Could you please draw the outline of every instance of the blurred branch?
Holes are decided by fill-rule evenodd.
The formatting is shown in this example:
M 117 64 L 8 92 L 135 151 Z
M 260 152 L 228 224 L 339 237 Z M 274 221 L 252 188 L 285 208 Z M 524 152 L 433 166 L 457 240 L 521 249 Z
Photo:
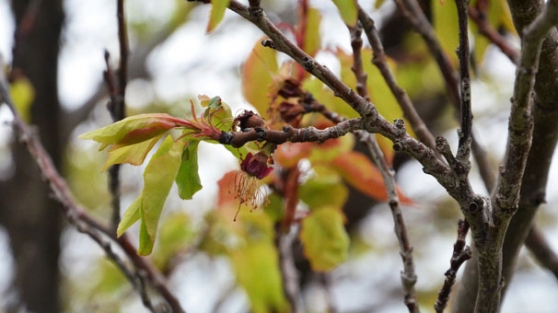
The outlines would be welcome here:
M 331 313 L 337 313 L 339 312 L 335 305 L 333 301 L 333 298 L 331 290 L 331 280 L 328 273 L 318 273 L 319 282 L 321 283 L 325 296 L 326 308 L 326 312 Z
M 296 236 L 283 232 L 278 225 L 275 232 L 275 242 L 279 256 L 279 263 L 281 275 L 283 282 L 283 286 L 285 294 L 290 304 L 292 312 L 300 312 L 301 310 L 299 303 L 300 296 L 299 277 L 294 261 L 292 248 L 292 244 Z
M 549 270 L 553 273 L 556 278 L 558 278 L 558 256 L 553 250 L 545 238 L 544 235 L 536 225 L 533 225 L 530 230 L 528 235 L 525 241 L 525 245 L 529 250 L 538 263 L 543 267 Z
M 466 245 L 466 238 L 469 228 L 468 222 L 461 220 L 458 222 L 457 239 L 455 243 L 452 257 L 450 261 L 450 269 L 445 274 L 446 278 L 443 286 L 439 293 L 438 298 L 434 306 L 436 312 L 441 313 L 443 312 L 448 302 L 452 287 L 455 281 L 457 273 L 462 264 L 472 257 L 472 250 Z
M 511 62 L 517 65 L 519 61 L 519 52 L 508 43 L 503 36 L 494 29 L 490 24 L 487 18 L 487 13 L 486 11 L 487 7 L 486 0 L 482 1 L 477 1 L 476 6 L 468 8 L 468 15 L 476 24 L 478 28 L 478 32 L 489 40 L 499 48 L 508 58 Z
M 106 106 L 109 111 L 114 122 L 124 119 L 126 115 L 126 106 L 125 99 L 128 76 L 128 57 L 129 53 L 128 38 L 125 14 L 124 5 L 124 0 L 117 0 L 117 6 L 118 36 L 120 55 L 119 67 L 117 75 L 118 79 L 118 86 L 114 85 L 113 74 L 109 62 L 110 54 L 105 50 L 106 71 L 104 76 L 110 95 L 110 100 Z M 109 190 L 112 198 L 111 201 L 112 210 L 111 223 L 111 229 L 115 234 L 120 220 L 120 164 L 114 164 L 109 169 Z
M 141 276 L 131 274 L 110 247 L 110 243 L 102 237 L 100 233 L 105 233 L 110 238 L 114 238 L 110 230 L 95 219 L 76 203 L 66 183 L 53 164 L 51 159 L 31 127 L 22 121 L 10 97 L 8 83 L 3 71 L 0 71 L 0 101 L 6 103 L 13 115 L 13 127 L 21 142 L 25 145 L 37 164 L 46 182 L 52 191 L 55 198 L 62 204 L 61 208 L 69 222 L 80 231 L 85 233 L 103 248 L 108 257 L 120 268 L 129 279 L 134 278 L 131 282 L 133 286 L 139 289 L 141 285 Z M 133 246 L 126 237 L 123 236 L 115 240 L 139 269 L 145 271 L 154 287 L 170 305 L 174 312 L 183 312 L 177 300 L 172 294 L 164 282 L 164 278 L 152 264 L 138 256 Z M 138 290 L 143 302 L 147 308 L 155 312 L 148 299 L 145 291 Z M 0 57 L 0 68 L 4 68 L 3 62 Z
M 459 108 L 460 100 L 458 86 L 458 78 L 447 56 L 444 52 L 437 38 L 433 28 L 416 0 L 396 0 L 396 5 L 411 24 L 416 32 L 420 34 L 437 63 L 443 77 L 446 83 L 446 88 L 451 101 L 457 109 Z

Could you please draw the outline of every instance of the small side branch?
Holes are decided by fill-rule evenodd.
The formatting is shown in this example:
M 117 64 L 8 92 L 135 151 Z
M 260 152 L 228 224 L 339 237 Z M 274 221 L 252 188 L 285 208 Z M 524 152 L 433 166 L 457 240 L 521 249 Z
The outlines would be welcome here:
M 284 126 L 282 131 L 265 129 L 262 127 L 248 128 L 241 132 L 222 132 L 219 139 L 220 144 L 228 144 L 236 147 L 240 147 L 249 142 L 253 141 L 257 141 L 261 142 L 265 141 L 277 144 L 281 144 L 287 142 L 323 142 L 329 139 L 341 137 L 354 130 L 362 128 L 362 124 L 361 119 L 351 119 L 334 126 L 321 130 L 311 127 L 298 129 L 288 126 Z
M 436 312 L 441 313 L 443 312 L 448 302 L 452 287 L 455 281 L 457 273 L 462 264 L 464 263 L 472 257 L 472 252 L 468 245 L 466 247 L 466 238 L 469 228 L 467 221 L 460 220 L 458 223 L 457 239 L 454 245 L 454 249 L 450 263 L 450 269 L 445 274 L 446 278 L 443 286 L 439 293 L 438 298 L 434 306 Z
M 374 161 L 377 165 L 383 177 L 387 192 L 389 201 L 389 205 L 391 210 L 394 222 L 394 230 L 399 242 L 400 250 L 400 254 L 404 265 L 404 269 L 401 273 L 401 279 L 405 295 L 404 301 L 410 313 L 415 313 L 420 312 L 418 303 L 416 298 L 415 285 L 417 281 L 412 253 L 413 249 L 409 240 L 405 223 L 399 204 L 399 199 L 396 190 L 394 174 L 388 165 L 378 144 L 373 135 L 369 135 L 369 139 L 366 144 L 371 155 Z

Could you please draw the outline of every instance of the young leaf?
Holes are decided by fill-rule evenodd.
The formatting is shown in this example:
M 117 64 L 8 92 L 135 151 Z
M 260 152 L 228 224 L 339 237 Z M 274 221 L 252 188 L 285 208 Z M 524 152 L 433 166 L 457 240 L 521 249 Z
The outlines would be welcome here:
M 348 254 L 349 242 L 349 238 L 346 232 L 343 224 L 344 218 L 342 214 L 338 209 L 332 208 L 325 208 L 313 212 L 302 221 L 300 239 L 303 245 L 303 250 L 305 255 L 308 259 L 313 270 L 316 271 L 330 271 L 346 260 Z
M 211 0 L 212 5 L 209 23 L 208 22 L 207 31 L 208 33 L 212 32 L 219 24 L 222 20 L 224 16 L 226 10 L 229 4 L 230 0 Z
M 99 150 L 103 150 L 108 146 L 113 144 L 126 145 L 136 144 L 161 135 L 172 128 L 189 125 L 187 121 L 166 114 L 158 113 L 152 114 L 143 114 L 131 116 L 113 124 L 104 127 L 78 136 L 81 139 L 91 139 L 102 144 Z
M 176 179 L 179 195 L 183 200 L 191 199 L 196 192 L 202 189 L 202 187 L 198 171 L 198 157 L 197 150 L 199 142 L 198 140 L 190 140 L 187 144 L 183 152 L 179 170 Z
M 247 101 L 255 107 L 260 115 L 265 119 L 269 119 L 268 110 L 270 101 L 268 97 L 269 86 L 273 83 L 274 76 L 278 71 L 277 55 L 275 50 L 262 46 L 261 42 L 265 37 L 258 40 L 242 69 L 242 88 L 243 94 Z
M 321 39 L 320 30 L 321 16 L 320 11 L 314 8 L 309 8 L 307 15 L 307 22 L 304 37 L 303 48 L 305 52 L 312 56 L 315 56 L 319 50 L 321 46 Z
M 111 165 L 127 163 L 135 166 L 140 165 L 144 162 L 145 158 L 149 152 L 153 147 L 158 140 L 163 136 L 159 135 L 146 141 L 131 145 L 116 145 L 111 148 L 107 159 L 103 168 L 103 171 L 109 168 Z
M 358 16 L 358 10 L 356 2 L 356 0 L 333 0 L 333 1 L 339 10 L 342 18 L 344 22 L 348 25 L 353 27 L 356 25 Z
M 387 201 L 388 199 L 387 193 L 382 175 L 366 156 L 358 152 L 351 151 L 340 155 L 337 158 L 333 160 L 331 164 L 345 180 L 355 188 L 364 194 L 369 196 L 374 199 L 381 201 Z M 413 201 L 407 197 L 397 188 L 398 195 L 402 204 L 413 204 Z
M 117 230 L 117 236 L 119 237 L 130 227 L 136 222 L 140 219 L 141 195 L 130 205 L 123 215 L 122 219 L 119 224 Z
M 146 167 L 143 175 L 144 181 L 144 186 L 141 195 L 140 216 L 141 220 L 140 231 L 140 244 L 138 250 L 138 254 L 143 255 L 147 255 L 151 253 L 155 240 L 159 219 L 166 199 L 174 181 L 181 162 L 181 157 L 184 146 L 184 141 L 180 141 L 174 142 L 171 136 L 167 136 Z

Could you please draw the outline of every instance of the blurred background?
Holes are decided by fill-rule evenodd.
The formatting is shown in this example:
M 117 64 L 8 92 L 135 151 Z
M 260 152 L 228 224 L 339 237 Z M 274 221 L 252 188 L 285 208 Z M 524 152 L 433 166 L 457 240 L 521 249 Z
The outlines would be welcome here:
M 106 105 L 108 99 L 102 77 L 105 49 L 110 52 L 112 65 L 116 68 L 119 56 L 116 17 L 116 0 L 55 0 L 0 0 L 0 52 L 5 61 L 23 70 L 25 76 L 12 91 L 23 115 L 33 124 L 58 168 L 66 178 L 77 200 L 95 216 L 108 222 L 111 212 L 106 173 L 101 171 L 107 154 L 97 152 L 98 144 L 77 139 L 77 135 L 112 123 Z M 11 114 L 6 106 L 0 106 L 0 312 L 146 312 L 131 285 L 90 238 L 78 232 L 65 221 L 32 160 L 14 137 L 10 124 Z M 131 50 L 126 104 L 128 115 L 152 112 L 165 112 L 177 116 L 189 116 L 189 101 L 201 95 L 220 96 L 236 113 L 251 107 L 242 95 L 242 65 L 262 34 L 257 28 L 231 12 L 227 12 L 221 25 L 209 35 L 206 30 L 210 6 L 190 4 L 182 0 L 126 0 L 126 10 Z M 200 171 L 203 188 L 192 200 L 182 201 L 172 192 L 166 204 L 161 227 L 170 231 L 161 234 L 151 259 L 168 276 L 171 287 L 187 312 L 248 312 L 250 307 L 246 293 L 238 286 L 229 258 L 209 254 L 196 245 L 202 240 L 206 214 L 216 208 L 217 182 L 226 171 L 239 168 L 238 161 L 221 146 L 201 143 L 200 148 Z M 340 312 L 407 312 L 402 300 L 400 273 L 402 266 L 389 207 L 351 191 L 350 202 L 368 208 L 359 214 L 348 216 L 351 247 L 348 261 L 328 275 L 328 288 L 311 274 L 302 281 L 302 301 L 305 312 L 325 312 L 331 304 Z M 402 189 L 417 205 L 403 208 L 416 262 L 418 296 L 424 312 L 430 312 L 448 268 L 460 213 L 455 203 L 433 179 L 423 173 L 420 164 L 396 155 L 397 179 Z M 376 9 L 371 1 L 359 1 L 378 23 L 389 55 L 400 64 L 395 71 L 435 135 L 444 135 L 456 146 L 458 124 L 444 94 L 444 88 L 434 63 L 411 48 L 418 38 L 410 32 L 390 1 Z M 477 72 L 473 85 L 473 105 L 476 132 L 495 168 L 503 154 L 515 68 L 494 46 L 488 46 L 477 63 Z M 551 312 L 558 292 L 556 277 L 536 264 L 524 250 L 518 263 L 518 271 L 506 295 L 502 312 Z M 322 49 L 316 58 L 338 73 L 341 67 L 335 55 L 336 48 L 351 53 L 349 34 L 331 1 L 309 1 L 323 15 L 320 29 Z M 558 249 L 557 206 L 558 173 L 553 166 L 547 192 L 547 202 L 539 213 L 538 224 L 554 247 Z M 122 207 L 126 208 L 142 190 L 141 167 L 122 166 Z M 297 0 L 262 0 L 273 22 L 296 23 Z M 16 25 L 23 25 L 28 16 L 36 16 L 33 30 L 23 38 L 14 53 Z M 486 194 L 479 175 L 473 169 L 472 178 L 476 192 Z M 510 33 L 507 38 L 517 46 L 518 39 Z

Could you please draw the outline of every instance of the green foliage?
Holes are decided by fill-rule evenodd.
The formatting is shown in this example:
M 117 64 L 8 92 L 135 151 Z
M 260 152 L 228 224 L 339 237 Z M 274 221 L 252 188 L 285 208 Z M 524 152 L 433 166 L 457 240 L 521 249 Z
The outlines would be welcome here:
M 16 109 L 21 117 L 25 122 L 30 123 L 31 121 L 30 110 L 32 105 L 35 98 L 35 91 L 32 84 L 28 79 L 24 77 L 20 77 L 12 82 L 10 85 L 10 94 L 14 103 Z
M 299 193 L 300 199 L 309 206 L 309 208 L 313 211 L 320 208 L 329 207 L 342 208 L 348 197 L 348 190 L 346 186 L 341 183 L 338 175 L 321 175 L 319 174 L 312 177 L 299 187 Z
M 181 120 L 166 114 L 141 114 L 126 118 L 113 124 L 104 127 L 81 135 L 79 139 L 92 139 L 102 144 L 99 150 L 103 150 L 110 145 L 127 145 L 136 144 L 161 135 L 171 129 L 183 125 Z
M 141 194 L 126 211 L 117 232 L 119 236 L 138 219 L 138 214 L 141 221 L 140 226 L 140 244 L 138 250 L 139 255 L 147 255 L 151 253 L 154 245 L 160 216 L 166 199 L 178 172 L 182 157 L 182 151 L 184 147 L 184 141 L 173 141 L 171 136 L 167 136 L 148 164 L 143 174 L 144 184 Z
M 315 56 L 321 47 L 320 23 L 322 18 L 319 10 L 313 8 L 308 9 L 307 17 L 306 28 L 304 36 L 303 49 L 307 53 L 312 56 Z
M 182 155 L 181 163 L 176 178 L 176 183 L 178 187 L 178 191 L 180 198 L 185 199 L 183 200 L 191 199 L 196 192 L 202 189 L 202 187 L 198 171 L 198 157 L 197 150 L 199 142 L 198 140 L 192 140 L 187 143 Z
M 333 0 L 333 1 L 339 10 L 342 18 L 345 23 L 350 26 L 355 26 L 357 22 L 358 16 L 358 9 L 357 5 L 356 0 Z
M 344 227 L 344 218 L 342 213 L 336 208 L 323 208 L 313 212 L 302 221 L 302 226 L 300 234 L 300 239 L 303 245 L 304 253 L 308 259 L 314 271 L 330 271 L 346 260 L 348 254 L 349 242 L 349 238 Z
M 259 114 L 266 120 L 269 118 L 268 112 L 270 101 L 268 97 L 269 88 L 274 81 L 275 76 L 278 72 L 277 54 L 275 50 L 263 47 L 260 42 L 266 38 L 257 41 L 250 55 L 243 65 L 242 74 L 243 78 L 242 83 L 242 89 L 245 99 L 256 108 Z
M 229 4 L 230 0 L 211 0 L 212 5 L 210 17 L 207 28 L 207 32 L 211 32 L 219 25 L 223 18 L 226 10 Z

